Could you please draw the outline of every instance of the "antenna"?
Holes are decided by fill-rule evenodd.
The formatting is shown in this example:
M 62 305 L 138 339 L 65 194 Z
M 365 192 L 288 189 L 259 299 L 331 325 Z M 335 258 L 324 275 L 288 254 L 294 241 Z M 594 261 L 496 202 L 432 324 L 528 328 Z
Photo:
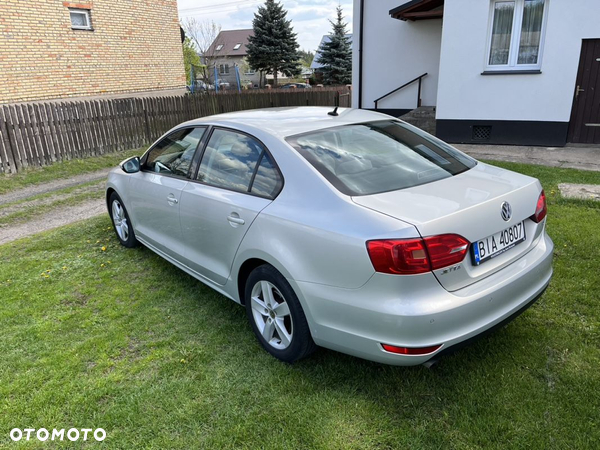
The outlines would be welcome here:
M 328 112 L 328 115 L 333 116 L 338 116 L 339 114 L 337 113 L 338 107 L 339 106 L 336 106 L 333 111 Z

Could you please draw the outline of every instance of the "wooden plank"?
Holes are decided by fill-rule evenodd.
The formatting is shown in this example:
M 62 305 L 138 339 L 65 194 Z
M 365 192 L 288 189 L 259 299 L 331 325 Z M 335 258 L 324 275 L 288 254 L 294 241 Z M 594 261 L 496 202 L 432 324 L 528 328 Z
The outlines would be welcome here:
M 15 173 L 19 170 L 13 152 L 13 143 L 11 140 L 9 119 L 6 115 L 6 110 L 3 106 L 0 110 L 0 138 L 2 142 L 1 144 L 3 165 L 3 173 Z
M 103 100 L 103 113 L 106 120 L 107 126 L 109 130 L 109 133 L 111 145 L 110 151 L 115 153 L 118 149 L 118 142 L 117 135 L 115 127 L 112 106 L 112 102 L 108 100 Z
M 46 125 L 40 112 L 40 108 L 39 104 L 35 103 L 32 106 L 32 110 L 29 111 L 33 113 L 32 118 L 32 122 L 34 126 L 34 132 L 36 136 L 36 141 L 40 144 L 39 153 L 42 158 L 41 164 L 48 165 L 52 163 L 49 153 L 48 146 L 46 138 L 47 134 L 46 129 L 45 130 Z
M 52 110 L 49 103 L 43 103 L 42 106 L 44 114 L 48 129 L 49 145 L 49 155 L 52 162 L 55 162 L 59 160 L 57 155 L 59 151 L 58 134 L 55 124 L 55 120 L 52 114 Z
M 20 121 L 18 117 L 16 106 L 10 104 L 8 108 L 10 121 L 12 131 L 12 135 L 14 138 L 14 142 L 13 153 L 15 156 L 17 164 L 20 170 L 28 166 L 28 162 L 26 156 L 25 145 L 23 139 L 23 134 L 21 129 L 19 126 Z
M 98 121 L 98 125 L 100 132 L 101 148 L 101 155 L 109 151 L 109 138 L 107 126 L 105 118 L 103 116 L 103 112 L 101 108 L 101 102 L 97 100 L 93 102 L 94 106 L 95 113 L 97 117 Z
M 92 110 L 90 101 L 83 101 L 83 106 L 87 119 L 88 133 L 89 137 L 90 149 L 90 154 L 95 155 L 95 156 L 100 154 L 97 133 L 96 118 Z
M 27 152 L 26 156 L 30 165 L 40 165 L 40 159 L 38 155 L 33 129 L 30 121 L 28 108 L 28 104 L 20 104 L 17 109 L 19 114 L 20 122 L 22 124 L 22 128 L 25 134 L 27 143 Z
M 57 130 L 57 136 L 59 143 L 59 150 L 57 154 L 57 159 L 61 161 L 67 159 L 67 155 L 70 144 L 64 119 L 62 114 L 62 110 L 59 103 L 52 103 L 50 107 L 52 111 L 52 114 L 55 120 L 55 127 Z

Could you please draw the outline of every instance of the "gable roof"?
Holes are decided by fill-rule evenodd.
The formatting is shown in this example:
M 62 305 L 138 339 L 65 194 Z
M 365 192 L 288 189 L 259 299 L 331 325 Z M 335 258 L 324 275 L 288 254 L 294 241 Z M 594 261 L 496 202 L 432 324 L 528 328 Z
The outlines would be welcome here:
M 242 29 L 240 30 L 230 30 L 220 31 L 218 35 L 206 52 L 206 56 L 216 57 L 221 56 L 245 56 L 247 52 L 246 46 L 248 42 L 248 37 L 253 35 L 253 29 Z M 239 48 L 235 49 L 238 43 L 242 45 Z M 217 50 L 221 44 L 222 46 L 221 50 Z
M 318 63 L 317 61 L 318 57 L 320 54 L 320 50 L 324 44 L 330 41 L 331 37 L 332 36 L 328 34 L 323 36 L 317 50 L 316 49 L 315 55 L 312 62 L 310 66 L 311 69 L 318 69 L 322 67 L 322 64 Z M 352 44 L 353 36 L 352 34 L 346 34 L 345 36 L 349 43 Z
M 443 12 L 444 0 L 413 0 L 390 10 L 389 13 L 392 17 L 403 21 L 410 20 L 412 21 L 439 18 L 443 18 Z

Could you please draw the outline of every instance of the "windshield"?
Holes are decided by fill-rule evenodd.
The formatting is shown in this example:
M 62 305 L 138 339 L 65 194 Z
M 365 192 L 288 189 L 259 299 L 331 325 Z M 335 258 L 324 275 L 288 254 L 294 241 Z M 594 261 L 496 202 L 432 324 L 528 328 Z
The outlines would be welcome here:
M 290 137 L 285 140 L 293 147 L 342 193 L 349 195 L 368 195 L 412 187 L 428 183 L 459 174 L 475 166 L 476 161 L 452 148 L 447 144 L 401 122 L 390 120 L 342 126 Z

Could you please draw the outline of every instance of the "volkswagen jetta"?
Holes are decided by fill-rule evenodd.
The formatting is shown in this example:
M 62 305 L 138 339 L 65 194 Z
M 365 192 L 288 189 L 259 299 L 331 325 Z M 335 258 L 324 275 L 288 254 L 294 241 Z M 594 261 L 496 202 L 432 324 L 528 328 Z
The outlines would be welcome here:
M 442 141 L 392 117 L 362 110 L 308 107 L 255 110 L 211 116 L 177 125 L 151 146 L 142 157 L 129 158 L 109 174 L 106 194 L 107 206 L 120 242 L 128 248 L 140 243 L 225 296 L 245 306 L 249 322 L 261 345 L 277 358 L 291 363 L 311 353 L 317 345 L 371 360 L 398 365 L 413 365 L 427 362 L 516 317 L 542 295 L 551 278 L 553 243 L 545 231 L 546 201 L 542 187 L 536 179 L 476 161 Z

